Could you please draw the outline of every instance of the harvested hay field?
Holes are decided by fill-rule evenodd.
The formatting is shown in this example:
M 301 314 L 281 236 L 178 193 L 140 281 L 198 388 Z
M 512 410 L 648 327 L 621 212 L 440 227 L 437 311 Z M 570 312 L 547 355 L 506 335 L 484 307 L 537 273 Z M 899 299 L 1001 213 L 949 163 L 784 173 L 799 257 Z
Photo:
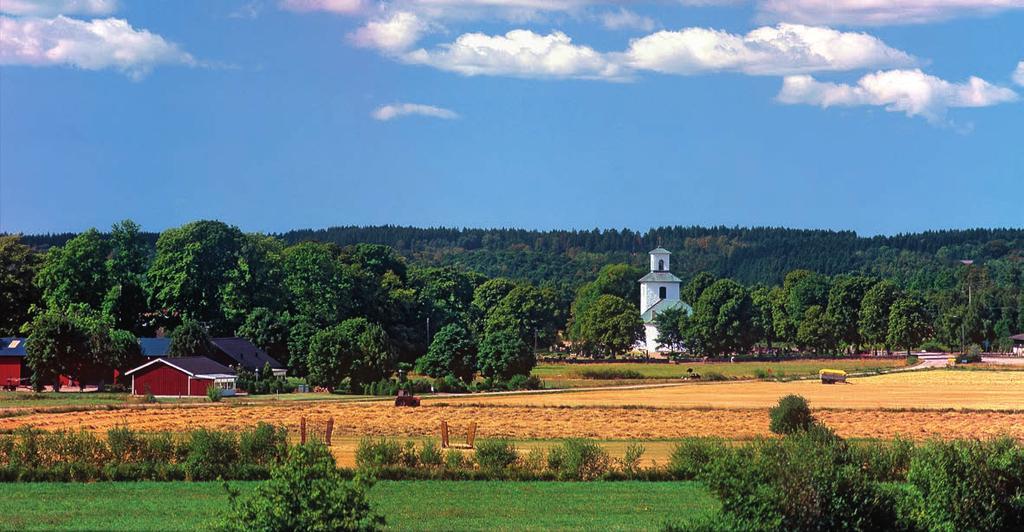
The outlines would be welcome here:
M 284 425 L 296 432 L 302 417 L 319 427 L 329 418 L 335 419 L 335 434 L 340 438 L 368 435 L 409 436 L 436 436 L 441 420 L 448 420 L 455 433 L 463 432 L 470 422 L 477 422 L 479 437 L 504 437 L 522 440 L 582 437 L 598 439 L 651 440 L 711 435 L 735 440 L 769 435 L 767 410 L 783 395 L 796 392 L 809 399 L 816 416 L 843 436 L 855 438 L 890 438 L 900 434 L 914 439 L 984 437 L 1005 433 L 1024 440 L 1024 372 L 973 372 L 940 370 L 908 372 L 853 379 L 850 384 L 823 385 L 815 381 L 690 384 L 658 388 L 618 389 L 572 392 L 435 398 L 424 401 L 421 408 L 395 408 L 388 402 L 279 402 L 271 404 L 218 404 L 74 412 L 36 413 L 0 419 L 0 432 L 28 425 L 47 430 L 70 429 L 103 432 L 119 425 L 147 431 L 180 431 L 198 427 L 241 429 L 262 421 Z
M 824 385 L 816 380 L 783 382 L 761 381 L 751 382 L 697 383 L 666 387 L 630 389 L 607 389 L 569 393 L 527 394 L 435 399 L 430 400 L 450 402 L 460 400 L 483 404 L 546 406 L 639 406 L 681 408 L 768 408 L 775 405 L 779 398 L 788 394 L 801 394 L 816 408 L 867 409 L 1024 409 L 1024 372 L 968 371 L 937 370 L 933 371 L 908 371 L 868 377 L 851 378 L 847 384 Z
M 260 421 L 285 425 L 294 432 L 303 416 L 321 427 L 328 417 L 335 418 L 335 432 L 339 437 L 370 435 L 408 436 L 436 436 L 441 420 L 448 420 L 456 434 L 463 433 L 470 422 L 477 422 L 479 437 L 503 437 L 519 439 L 555 439 L 573 437 L 604 439 L 670 439 L 691 436 L 712 435 L 732 439 L 744 439 L 768 435 L 768 418 L 766 409 L 705 409 L 683 408 L 523 406 L 467 403 L 429 404 L 419 408 L 397 408 L 384 403 L 363 403 L 305 404 L 241 407 L 221 406 L 144 410 L 104 411 L 55 414 L 36 414 L 0 420 L 0 431 L 27 425 L 49 430 L 63 429 L 101 431 L 118 426 L 150 431 L 180 431 L 198 427 L 237 429 L 251 426 Z M 815 415 L 843 436 L 857 438 L 890 438 L 899 434 L 916 439 L 930 438 L 981 437 L 1003 433 L 1024 439 L 1024 412 L 841 410 L 818 410 Z

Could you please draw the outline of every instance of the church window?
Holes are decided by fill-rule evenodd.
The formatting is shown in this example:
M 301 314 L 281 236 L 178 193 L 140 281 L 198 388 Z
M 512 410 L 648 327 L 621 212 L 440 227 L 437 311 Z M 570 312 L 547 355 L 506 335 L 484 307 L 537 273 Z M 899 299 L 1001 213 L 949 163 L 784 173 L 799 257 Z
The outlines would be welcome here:
M 661 258 L 658 262 L 658 270 L 660 271 L 664 271 L 664 260 L 662 259 Z
M 665 299 L 667 296 L 667 288 L 665 287 L 659 287 L 659 299 Z

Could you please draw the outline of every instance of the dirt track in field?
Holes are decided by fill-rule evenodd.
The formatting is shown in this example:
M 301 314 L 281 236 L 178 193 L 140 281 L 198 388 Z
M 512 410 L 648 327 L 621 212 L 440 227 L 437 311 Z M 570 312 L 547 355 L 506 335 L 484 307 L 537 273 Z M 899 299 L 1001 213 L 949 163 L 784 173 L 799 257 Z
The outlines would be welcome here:
M 1004 433 L 1024 440 L 1024 372 L 961 371 L 908 372 L 853 380 L 848 385 L 824 385 L 810 380 L 786 383 L 758 382 L 702 384 L 660 388 L 525 395 L 454 397 L 425 400 L 421 408 L 396 408 L 385 402 L 356 403 L 335 401 L 283 402 L 254 405 L 221 404 L 201 406 L 34 414 L 0 419 L 0 432 L 29 424 L 47 430 L 69 429 L 101 432 L 119 425 L 141 430 L 181 431 L 199 427 L 238 429 L 251 426 L 261 421 L 284 425 L 295 432 L 304 416 L 312 426 L 323 427 L 329 417 L 335 420 L 335 434 L 342 438 L 366 435 L 437 436 L 441 420 L 447 420 L 455 432 L 464 432 L 469 422 L 477 422 L 479 437 L 506 437 L 518 439 L 555 439 L 575 436 L 602 439 L 669 439 L 706 434 L 741 440 L 769 434 L 767 409 L 786 393 L 798 393 L 808 398 L 817 417 L 846 438 L 889 438 L 899 435 L 915 439 L 985 437 Z

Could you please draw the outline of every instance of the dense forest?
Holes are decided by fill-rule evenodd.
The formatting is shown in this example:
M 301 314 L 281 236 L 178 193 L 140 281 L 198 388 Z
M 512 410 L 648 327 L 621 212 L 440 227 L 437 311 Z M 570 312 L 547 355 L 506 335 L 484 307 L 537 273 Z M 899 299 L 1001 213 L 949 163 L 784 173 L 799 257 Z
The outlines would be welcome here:
M 308 241 L 329 242 L 342 247 L 358 243 L 377 244 L 393 248 L 414 265 L 427 266 L 455 265 L 492 277 L 505 277 L 538 283 L 550 281 L 577 286 L 594 279 L 602 266 L 620 262 L 642 267 L 647 262 L 646 252 L 659 245 L 673 251 L 673 271 L 686 282 L 701 270 L 746 284 L 780 284 L 790 270 L 805 269 L 828 275 L 859 273 L 887 277 L 909 288 L 926 290 L 941 270 L 959 265 L 962 259 L 980 263 L 996 260 L 1020 261 L 1024 256 L 1024 228 L 949 230 L 861 238 L 851 231 L 806 230 L 782 228 L 662 227 L 643 232 L 625 229 L 579 231 L 554 230 L 423 228 L 391 226 L 348 226 L 316 230 L 296 230 L 274 235 L 288 245 Z M 22 242 L 38 250 L 65 244 L 75 233 L 22 235 Z M 139 236 L 154 250 L 159 234 L 143 232 Z

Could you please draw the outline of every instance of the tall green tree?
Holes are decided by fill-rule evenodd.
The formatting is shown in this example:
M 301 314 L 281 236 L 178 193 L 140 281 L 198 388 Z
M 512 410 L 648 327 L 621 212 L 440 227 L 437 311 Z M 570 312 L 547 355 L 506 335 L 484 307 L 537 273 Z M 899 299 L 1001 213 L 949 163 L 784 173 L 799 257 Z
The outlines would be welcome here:
M 592 304 L 588 306 L 584 314 L 579 317 L 579 336 L 573 340 L 579 343 L 579 348 L 582 352 L 601 357 L 614 357 L 627 353 L 643 336 L 643 324 L 636 306 L 617 296 L 611 295 L 602 295 Z
M 209 356 L 214 354 L 216 349 L 213 345 L 207 329 L 195 320 L 187 320 L 174 329 L 170 337 L 171 341 L 168 349 L 170 357 Z
M 510 330 L 519 334 L 523 341 L 532 346 L 549 346 L 555 341 L 556 328 L 555 311 L 550 301 L 541 290 L 530 285 L 524 284 L 514 288 L 488 313 L 484 327 L 485 331 Z
M 49 308 L 66 308 L 73 304 L 82 303 L 99 310 L 111 283 L 106 264 L 110 249 L 110 245 L 96 229 L 90 229 L 70 239 L 63 247 L 52 247 L 47 253 L 43 264 L 36 277 L 36 282 L 42 292 L 43 300 Z
M 231 334 L 234 328 L 222 308 L 223 291 L 230 279 L 229 274 L 237 265 L 244 238 L 239 228 L 216 221 L 199 221 L 164 231 L 157 241 L 155 257 L 147 273 L 146 280 L 155 307 L 165 312 L 173 324 L 185 320 L 194 320 L 200 322 L 215 334 Z
M 883 345 L 887 351 L 891 344 L 888 343 L 889 321 L 891 308 L 901 294 L 899 289 L 892 281 L 883 280 L 867 291 L 861 304 L 859 326 L 860 334 L 864 341 L 874 345 Z
M 888 322 L 887 343 L 894 347 L 904 349 L 908 352 L 930 336 L 930 323 L 927 312 L 919 299 L 912 297 L 904 296 L 898 298 L 891 308 Z
M 861 303 L 867 293 L 875 283 L 873 279 L 862 276 L 845 276 L 835 278 L 829 291 L 825 317 L 833 328 L 833 335 L 835 339 L 852 347 L 854 351 L 858 350 L 863 341 L 859 328 Z
M 498 330 L 484 334 L 479 346 L 477 358 L 479 371 L 485 377 L 506 380 L 516 375 L 528 375 L 536 364 L 536 358 L 532 348 L 513 331 L 503 330 Z
M 295 316 L 301 316 L 318 327 L 325 327 L 337 324 L 351 316 L 355 305 L 353 298 L 353 284 L 354 278 L 351 268 L 345 265 L 339 260 L 340 250 L 336 245 L 313 242 L 304 242 L 285 249 L 283 254 L 284 262 L 284 284 L 291 313 Z
M 783 285 L 783 290 L 785 297 L 785 310 L 790 322 L 787 332 L 791 335 L 788 340 L 793 341 L 802 320 L 806 314 L 808 308 L 816 305 L 823 308 L 827 306 L 830 287 L 828 278 L 816 272 L 801 269 L 792 271 L 786 275 Z
M 692 306 L 694 306 L 703 292 L 705 290 L 717 281 L 717 276 L 705 271 L 700 271 L 680 290 L 680 299 Z
M 451 375 L 456 377 L 467 383 L 471 382 L 477 366 L 477 351 L 478 347 L 470 331 L 460 323 L 451 323 L 440 329 L 434 337 L 426 354 L 416 361 L 416 372 L 435 378 Z
M 256 234 L 247 234 L 242 237 L 241 247 L 235 265 L 227 271 L 226 282 L 221 291 L 222 307 L 226 319 L 233 324 L 240 325 L 251 311 L 257 308 L 263 308 L 273 311 L 284 310 L 287 299 L 284 292 L 284 246 L 277 238 Z
M 349 380 L 350 390 L 360 393 L 365 385 L 386 378 L 394 371 L 394 359 L 386 333 L 383 328 L 362 318 L 354 318 L 347 320 L 336 326 L 320 331 L 311 339 L 307 361 L 308 379 L 311 385 L 325 387 L 332 390 L 340 386 L 345 379 Z
M 798 344 L 801 348 L 808 349 L 819 354 L 833 352 L 836 346 L 835 330 L 831 321 L 827 318 L 825 310 L 819 305 L 813 305 L 807 308 L 798 328 L 796 338 Z
M 112 319 L 82 303 L 77 303 L 64 308 L 52 307 L 36 315 L 28 328 L 30 333 L 26 347 L 26 364 L 33 372 L 32 378 L 33 386 L 38 390 L 47 383 L 52 384 L 55 390 L 59 390 L 61 374 L 79 382 L 84 371 L 97 367 L 109 369 L 119 368 L 123 369 L 128 362 L 140 357 L 139 347 L 132 333 L 114 328 Z
M 749 294 L 743 286 L 729 279 L 720 279 L 703 291 L 696 304 L 687 332 L 686 344 L 695 352 L 713 356 L 739 352 L 748 352 L 758 338 L 755 322 L 756 310 Z
M 507 278 L 499 277 L 486 281 L 475 289 L 472 304 L 482 318 L 486 317 L 487 312 L 497 306 L 500 301 L 514 289 L 518 286 L 515 282 Z
M 271 356 L 284 364 L 290 364 L 288 348 L 290 327 L 290 317 L 287 312 L 276 312 L 264 307 L 257 307 L 248 313 L 243 323 L 236 332 L 237 336 L 247 339 Z
M 32 306 L 40 302 L 40 291 L 34 283 L 34 279 L 41 263 L 41 257 L 26 245 L 22 244 L 18 236 L 0 236 L 0 336 L 15 335 L 28 321 L 30 317 L 29 311 Z
M 141 234 L 141 227 L 130 219 L 112 225 L 110 241 L 111 252 L 106 264 L 110 281 L 110 285 L 102 301 L 102 311 L 112 317 L 118 328 L 128 330 L 138 335 L 150 333 L 147 317 L 149 297 L 144 285 L 144 278 L 149 260 L 148 248 Z
M 657 328 L 659 335 L 656 340 L 660 346 L 673 350 L 681 350 L 685 345 L 686 331 L 689 326 L 689 311 L 684 307 L 680 306 L 666 309 L 654 315 L 654 322 Z

